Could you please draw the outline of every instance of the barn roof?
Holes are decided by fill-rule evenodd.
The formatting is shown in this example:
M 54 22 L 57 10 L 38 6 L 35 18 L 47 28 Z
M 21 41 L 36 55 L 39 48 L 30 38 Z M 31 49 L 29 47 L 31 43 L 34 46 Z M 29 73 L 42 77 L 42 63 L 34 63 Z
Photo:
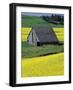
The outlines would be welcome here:
M 45 27 L 36 27 L 32 29 L 35 31 L 35 32 L 41 44 L 42 43 L 53 43 L 58 42 L 58 40 L 53 30 L 51 29 L 53 28 Z

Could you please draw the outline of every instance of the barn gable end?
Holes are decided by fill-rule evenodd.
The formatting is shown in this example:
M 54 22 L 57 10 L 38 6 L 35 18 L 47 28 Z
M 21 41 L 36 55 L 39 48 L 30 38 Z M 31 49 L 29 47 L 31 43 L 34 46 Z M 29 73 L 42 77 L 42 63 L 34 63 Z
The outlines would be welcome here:
M 46 27 L 36 27 L 31 29 L 33 30 L 31 31 L 28 37 L 28 43 L 33 45 L 37 45 L 48 44 L 54 44 L 58 43 L 58 40 L 53 30 Z
M 28 44 L 33 45 L 37 45 L 37 42 L 39 42 L 39 40 L 33 28 L 29 35 L 27 41 Z

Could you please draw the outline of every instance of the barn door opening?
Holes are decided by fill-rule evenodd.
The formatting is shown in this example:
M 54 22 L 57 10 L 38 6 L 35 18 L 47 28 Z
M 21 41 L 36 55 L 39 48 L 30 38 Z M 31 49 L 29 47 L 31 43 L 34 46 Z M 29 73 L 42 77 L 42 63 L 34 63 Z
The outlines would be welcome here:
M 40 46 L 40 42 L 37 42 L 37 46 Z

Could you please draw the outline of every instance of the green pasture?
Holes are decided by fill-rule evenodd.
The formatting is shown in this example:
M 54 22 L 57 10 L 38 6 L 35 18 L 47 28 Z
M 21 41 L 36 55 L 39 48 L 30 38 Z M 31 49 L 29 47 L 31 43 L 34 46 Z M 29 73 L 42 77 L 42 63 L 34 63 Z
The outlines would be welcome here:
M 23 57 L 26 58 L 30 58 L 40 56 L 46 55 L 54 53 L 59 53 L 64 51 L 64 46 L 62 45 L 53 45 L 49 44 L 51 45 L 47 45 L 37 46 L 29 45 L 25 42 L 22 42 L 22 59 Z
M 21 27 L 30 27 L 41 26 L 54 27 L 61 27 L 61 28 L 65 26 L 61 24 L 57 24 L 49 23 L 42 19 L 42 17 L 32 16 L 22 16 L 21 20 L 22 19 L 21 25 L 23 26 Z

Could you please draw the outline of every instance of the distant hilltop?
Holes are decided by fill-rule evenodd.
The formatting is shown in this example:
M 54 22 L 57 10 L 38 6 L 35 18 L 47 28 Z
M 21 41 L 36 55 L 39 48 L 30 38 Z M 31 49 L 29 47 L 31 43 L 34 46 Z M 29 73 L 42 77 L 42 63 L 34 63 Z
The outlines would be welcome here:
M 39 16 L 37 17 L 42 16 L 47 16 L 51 17 L 53 14 L 54 16 L 57 15 L 63 17 L 65 16 L 63 14 L 59 14 L 47 13 L 37 13 L 25 12 L 20 13 L 23 15 L 30 16 Z

